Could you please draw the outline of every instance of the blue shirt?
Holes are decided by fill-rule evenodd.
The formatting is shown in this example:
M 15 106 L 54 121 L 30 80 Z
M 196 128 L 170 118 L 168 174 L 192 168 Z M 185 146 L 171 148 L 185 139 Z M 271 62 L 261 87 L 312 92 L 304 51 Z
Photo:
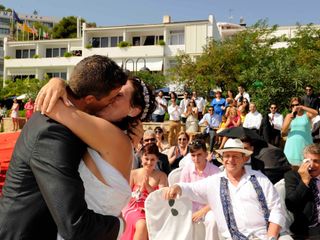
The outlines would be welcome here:
M 226 107 L 227 105 L 226 100 L 223 98 L 222 97 L 219 101 L 215 98 L 214 98 L 211 103 L 210 105 L 214 107 L 214 113 L 219 115 L 221 116 L 224 114 L 224 110 L 221 108 L 222 106 Z

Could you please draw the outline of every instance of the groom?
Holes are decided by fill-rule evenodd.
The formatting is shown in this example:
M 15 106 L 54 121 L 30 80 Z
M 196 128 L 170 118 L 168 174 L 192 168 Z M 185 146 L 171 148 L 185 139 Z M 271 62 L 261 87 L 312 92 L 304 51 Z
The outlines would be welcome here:
M 14 239 L 35 240 L 53 240 L 57 238 L 57 231 L 65 239 L 87 240 L 92 239 L 116 239 L 122 222 L 119 218 L 112 216 L 103 216 L 88 209 L 84 197 L 84 188 L 78 172 L 78 165 L 87 146 L 69 130 L 60 124 L 37 112 L 24 127 L 16 144 L 12 157 L 3 190 L 3 195 L 0 199 L 0 240 Z M 96 55 L 84 59 L 77 64 L 70 78 L 68 92 L 68 97 L 74 106 L 88 113 L 96 115 L 115 99 L 122 85 L 126 84 L 127 76 L 110 58 Z

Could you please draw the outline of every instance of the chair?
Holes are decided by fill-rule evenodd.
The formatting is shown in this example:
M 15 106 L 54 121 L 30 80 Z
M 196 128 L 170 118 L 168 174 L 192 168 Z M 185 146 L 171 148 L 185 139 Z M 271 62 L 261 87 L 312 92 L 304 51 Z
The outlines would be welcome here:
M 293 214 L 286 208 L 285 201 L 285 181 L 286 180 L 282 179 L 281 180 L 274 184 L 274 186 L 276 189 L 280 197 L 282 206 L 285 211 L 285 218 L 286 220 L 285 225 L 283 230 L 287 230 L 285 231 L 289 232 L 290 227 L 294 220 Z
M 180 175 L 183 168 L 179 168 L 175 169 L 169 173 L 168 178 L 168 180 L 169 186 L 173 186 L 172 185 L 179 182 L 180 180 Z
M 163 198 L 161 188 L 149 194 L 145 202 L 146 222 L 149 236 L 149 240 L 161 240 L 165 239 L 172 240 L 193 240 L 192 213 L 192 203 L 188 198 L 182 197 L 173 201 L 172 200 L 168 201 Z

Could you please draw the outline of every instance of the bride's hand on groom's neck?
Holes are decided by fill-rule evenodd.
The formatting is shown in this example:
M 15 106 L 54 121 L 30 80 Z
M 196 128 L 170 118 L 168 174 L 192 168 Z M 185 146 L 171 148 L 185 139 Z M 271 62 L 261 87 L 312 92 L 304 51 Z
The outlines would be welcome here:
M 35 102 L 35 111 L 39 111 L 43 114 L 50 112 L 53 108 L 57 101 L 61 98 L 64 103 L 67 107 L 72 105 L 68 99 L 67 97 L 66 84 L 64 80 L 60 78 L 51 78 L 48 83 L 42 87 L 37 96 Z

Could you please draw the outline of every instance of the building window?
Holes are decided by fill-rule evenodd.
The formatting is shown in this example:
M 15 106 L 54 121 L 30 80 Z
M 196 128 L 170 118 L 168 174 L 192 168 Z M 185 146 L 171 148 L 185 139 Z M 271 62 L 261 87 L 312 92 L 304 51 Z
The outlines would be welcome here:
M 140 41 L 141 41 L 140 37 L 134 37 L 132 38 L 133 46 L 140 46 Z
M 0 34 L 7 35 L 10 33 L 10 29 L 4 28 L 0 28 Z
M 123 37 L 121 36 L 114 36 L 112 37 L 93 37 L 91 41 L 93 49 L 94 48 L 100 48 L 113 47 L 117 47 L 117 46 L 119 42 L 123 41 Z
M 51 78 L 56 77 L 61 78 L 65 80 L 66 80 L 67 76 L 67 73 L 65 72 L 48 72 L 45 74 L 49 77 L 47 78 Z
M 65 52 L 68 50 L 65 48 L 47 48 L 46 51 L 46 56 L 47 58 L 58 57 L 63 57 Z
M 16 52 L 16 57 L 17 59 L 22 58 L 32 58 L 35 54 L 36 50 L 35 52 L 35 49 L 17 49 Z
M 183 45 L 184 43 L 184 31 L 170 31 L 170 45 Z

